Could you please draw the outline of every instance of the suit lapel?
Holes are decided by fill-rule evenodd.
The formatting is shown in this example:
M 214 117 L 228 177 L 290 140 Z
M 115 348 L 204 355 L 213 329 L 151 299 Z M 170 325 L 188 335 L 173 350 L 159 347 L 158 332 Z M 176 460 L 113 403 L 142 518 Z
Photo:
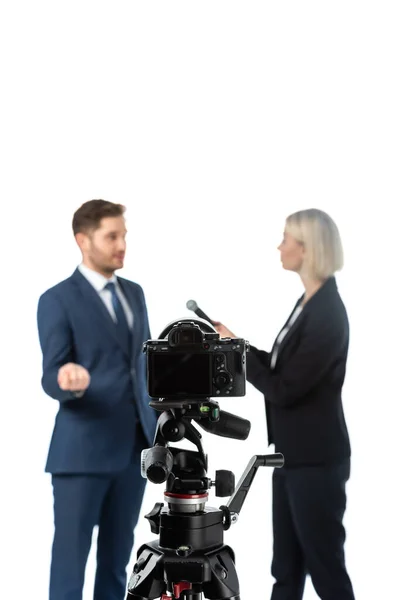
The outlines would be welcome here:
M 72 275 L 72 279 L 79 289 L 84 299 L 93 309 L 93 315 L 106 331 L 120 346 L 124 350 L 125 354 L 129 357 L 124 346 L 119 339 L 116 326 L 110 314 L 98 293 L 82 274 L 80 272 L 78 268 Z

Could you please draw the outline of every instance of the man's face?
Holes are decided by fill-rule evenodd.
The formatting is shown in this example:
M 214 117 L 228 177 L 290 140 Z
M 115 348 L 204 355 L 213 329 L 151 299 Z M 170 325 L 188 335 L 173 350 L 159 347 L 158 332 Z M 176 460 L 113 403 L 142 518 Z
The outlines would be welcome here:
M 106 276 L 111 276 L 115 270 L 123 268 L 126 248 L 126 242 L 125 238 L 127 233 L 125 221 L 123 215 L 118 217 L 107 217 L 102 219 L 98 229 L 84 233 L 77 234 L 77 241 L 81 249 L 85 264 L 96 271 L 101 273 Z

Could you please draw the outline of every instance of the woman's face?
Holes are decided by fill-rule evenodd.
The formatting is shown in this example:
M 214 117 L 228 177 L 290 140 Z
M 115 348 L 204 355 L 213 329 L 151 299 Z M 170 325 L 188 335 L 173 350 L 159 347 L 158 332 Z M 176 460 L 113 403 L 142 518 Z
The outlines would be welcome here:
M 304 245 L 296 240 L 292 235 L 285 230 L 281 244 L 277 247 L 281 255 L 281 262 L 284 269 L 299 273 L 301 269 L 304 259 Z

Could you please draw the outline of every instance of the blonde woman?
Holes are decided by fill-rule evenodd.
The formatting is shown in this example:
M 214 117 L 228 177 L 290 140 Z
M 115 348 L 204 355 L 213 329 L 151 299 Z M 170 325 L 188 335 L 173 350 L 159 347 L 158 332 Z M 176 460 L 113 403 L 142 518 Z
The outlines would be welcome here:
M 345 377 L 349 338 L 349 326 L 346 310 L 338 291 L 334 274 L 343 267 L 342 244 L 338 229 L 331 217 L 321 210 L 311 209 L 294 213 L 287 218 L 283 239 L 279 247 L 283 269 L 298 273 L 304 286 L 304 293 L 298 301 L 269 353 L 251 346 L 247 358 L 247 379 L 265 396 L 269 443 L 274 443 L 276 452 L 283 452 L 286 466 L 273 472 L 273 558 L 271 571 L 275 580 L 271 600 L 302 600 L 307 573 L 311 578 L 314 587 L 321 600 L 354 600 L 352 585 L 346 569 L 344 552 L 345 532 L 342 522 L 346 505 L 345 486 L 350 474 L 350 443 L 342 405 L 342 388 Z M 214 322 L 221 337 L 237 337 L 221 323 Z

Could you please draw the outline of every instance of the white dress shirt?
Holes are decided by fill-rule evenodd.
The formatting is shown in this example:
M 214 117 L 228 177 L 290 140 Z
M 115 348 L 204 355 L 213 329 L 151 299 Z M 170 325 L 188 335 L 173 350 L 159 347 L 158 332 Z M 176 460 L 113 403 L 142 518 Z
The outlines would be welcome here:
M 112 318 L 116 323 L 116 317 L 112 302 L 112 294 L 110 290 L 105 289 L 105 285 L 110 282 L 114 282 L 117 296 L 120 300 L 126 316 L 129 327 L 132 329 L 134 318 L 132 311 L 126 299 L 119 286 L 117 278 L 115 274 L 110 278 L 107 278 L 83 264 L 80 264 L 78 268 L 82 275 L 84 276 L 97 292 L 104 303 Z
M 274 369 L 276 364 L 277 358 L 279 352 L 279 348 L 282 341 L 300 314 L 302 310 L 302 306 L 300 304 L 295 310 L 286 326 L 282 329 L 277 338 L 271 359 L 270 364 L 271 369 Z

